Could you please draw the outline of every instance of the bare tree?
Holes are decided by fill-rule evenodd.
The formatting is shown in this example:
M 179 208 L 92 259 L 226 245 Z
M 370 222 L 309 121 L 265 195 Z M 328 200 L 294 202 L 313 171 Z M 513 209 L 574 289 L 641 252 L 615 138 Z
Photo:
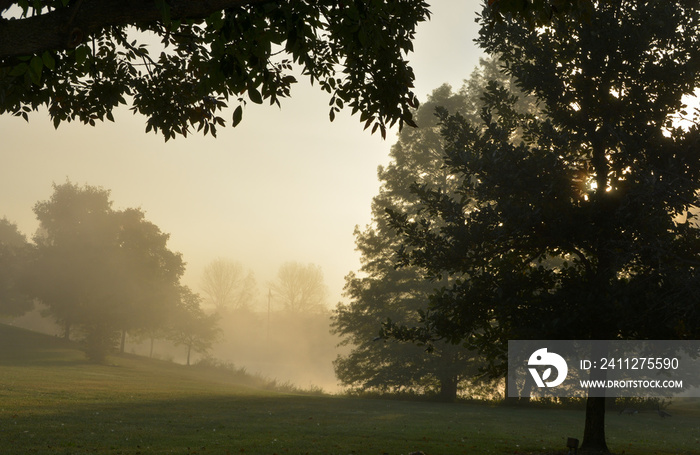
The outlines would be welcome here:
M 281 266 L 278 272 L 277 280 L 271 284 L 271 289 L 281 300 L 286 311 L 295 312 L 319 312 L 325 309 L 326 301 L 328 292 L 325 284 L 321 267 L 313 264 L 304 265 L 296 262 L 287 262 Z
M 213 304 L 217 312 L 239 309 L 247 306 L 254 296 L 256 289 L 256 283 L 252 271 L 246 272 L 243 266 L 239 263 L 221 258 L 217 258 L 210 263 L 204 270 L 200 286 L 203 293 L 207 296 L 207 300 Z

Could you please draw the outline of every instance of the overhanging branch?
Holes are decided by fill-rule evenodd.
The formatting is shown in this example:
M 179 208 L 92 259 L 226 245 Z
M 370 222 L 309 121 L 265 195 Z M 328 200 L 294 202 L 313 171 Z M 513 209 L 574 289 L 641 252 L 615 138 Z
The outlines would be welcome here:
M 11 7 L 15 2 L 15 0 L 0 0 L 0 13 L 5 10 Z
M 68 7 L 59 9 L 37 16 L 20 19 L 0 20 L 0 60 L 7 58 L 40 53 L 47 50 L 64 50 L 76 46 L 81 40 L 109 26 L 122 26 L 132 24 L 146 24 L 163 20 L 163 14 L 156 1 L 152 0 L 83 0 Z M 172 0 L 168 2 L 170 9 L 170 18 L 174 20 L 195 19 L 203 19 L 216 12 L 227 8 L 244 6 L 269 2 L 275 0 Z M 0 6 L 5 5 L 5 0 L 0 0 Z

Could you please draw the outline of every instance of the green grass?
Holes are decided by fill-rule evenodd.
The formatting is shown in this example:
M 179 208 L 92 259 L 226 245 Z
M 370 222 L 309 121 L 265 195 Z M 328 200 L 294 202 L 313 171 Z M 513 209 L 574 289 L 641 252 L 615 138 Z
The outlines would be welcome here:
M 237 385 L 219 372 L 205 372 L 165 362 L 152 361 L 132 356 L 112 357 L 109 365 L 90 365 L 76 348 L 55 338 L 0 325 L 0 454 L 202 454 L 405 454 L 419 450 L 429 454 L 477 454 L 554 453 L 563 449 L 566 436 L 580 437 L 583 426 L 584 412 L 575 410 L 528 409 L 468 404 L 446 404 L 284 394 Z M 653 413 L 643 413 L 633 416 L 608 415 L 608 444 L 616 453 L 639 454 L 700 454 L 700 415 L 696 402 L 687 402 L 669 409 L 675 416 L 663 420 Z

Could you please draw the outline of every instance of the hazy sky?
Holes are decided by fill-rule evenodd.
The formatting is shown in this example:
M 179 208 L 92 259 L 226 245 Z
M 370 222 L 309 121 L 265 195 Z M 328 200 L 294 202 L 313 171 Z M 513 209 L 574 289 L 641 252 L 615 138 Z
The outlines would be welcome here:
M 353 228 L 369 223 L 371 199 L 377 192 L 376 166 L 388 163 L 388 153 L 396 137 L 390 133 L 385 141 L 363 129 L 358 117 L 343 113 L 331 124 L 328 119 L 328 99 L 326 93 L 302 80 L 292 89 L 292 98 L 282 101 L 282 108 L 248 105 L 241 126 L 221 129 L 217 138 L 194 136 L 164 142 L 162 136 L 144 133 L 146 119 L 123 110 L 116 114 L 116 124 L 106 123 L 93 128 L 79 124 L 65 124 L 55 131 L 46 113 L 35 113 L 29 123 L 6 115 L 0 118 L 0 218 L 5 216 L 30 238 L 38 224 L 31 209 L 37 201 L 50 198 L 53 183 L 73 182 L 109 188 L 115 208 L 141 207 L 148 219 L 172 235 L 168 247 L 182 253 L 188 265 L 184 281 L 196 290 L 203 266 L 216 257 L 226 257 L 254 270 L 262 294 L 282 263 L 290 260 L 321 265 L 331 293 L 329 305 L 339 301 L 346 273 L 359 267 L 358 255 L 354 250 Z M 419 26 L 414 53 L 409 56 L 416 74 L 416 92 L 420 100 L 445 81 L 458 88 L 478 62 L 480 51 L 473 43 L 478 28 L 474 21 L 479 2 L 475 0 L 431 0 L 432 20 Z

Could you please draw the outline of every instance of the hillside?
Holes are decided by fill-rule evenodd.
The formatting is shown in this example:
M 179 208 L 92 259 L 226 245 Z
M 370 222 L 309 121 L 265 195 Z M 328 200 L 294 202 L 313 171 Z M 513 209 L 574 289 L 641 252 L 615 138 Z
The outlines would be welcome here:
M 209 368 L 195 368 L 160 360 L 127 354 L 111 356 L 103 366 L 88 363 L 78 343 L 16 327 L 0 324 L 0 365 L 6 373 L 12 370 L 20 371 L 26 378 L 50 368 L 54 381 L 65 375 L 69 382 L 73 376 L 83 373 L 87 376 L 108 378 L 119 381 L 121 387 L 136 387 L 143 391 L 155 387 L 159 392 L 170 393 L 183 387 L 188 390 L 200 390 L 207 393 L 216 393 L 219 386 L 230 392 L 230 387 L 243 388 L 254 385 L 264 388 L 269 385 L 261 378 L 238 371 Z

